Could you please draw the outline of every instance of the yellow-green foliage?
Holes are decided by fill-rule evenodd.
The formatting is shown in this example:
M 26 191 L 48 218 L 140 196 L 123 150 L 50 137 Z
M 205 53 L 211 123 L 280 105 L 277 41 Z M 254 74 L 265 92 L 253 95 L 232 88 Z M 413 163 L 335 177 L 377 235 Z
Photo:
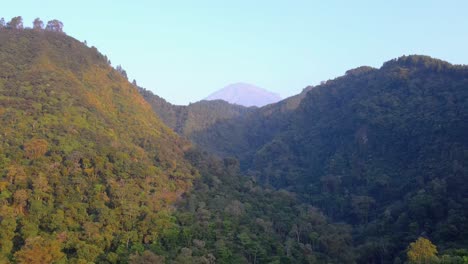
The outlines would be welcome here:
M 431 243 L 431 241 L 425 238 L 421 237 L 419 237 L 416 241 L 411 243 L 408 248 L 407 253 L 408 259 L 410 263 L 419 264 L 426 264 L 431 263 L 437 258 L 436 253 L 437 255 L 437 250 L 436 246 Z
M 0 261 L 6 260 L 24 262 L 42 246 L 53 248 L 53 256 L 42 256 L 46 259 L 61 259 L 61 251 L 67 261 L 105 261 L 107 256 L 126 256 L 132 246 L 152 243 L 166 226 L 171 225 L 172 220 L 168 215 L 169 205 L 191 186 L 191 180 L 196 173 L 184 158 L 184 153 L 190 146 L 162 123 L 132 85 L 109 65 L 107 59 L 94 48 L 89 48 L 73 38 L 59 33 L 28 30 L 0 30 L 0 246 Z

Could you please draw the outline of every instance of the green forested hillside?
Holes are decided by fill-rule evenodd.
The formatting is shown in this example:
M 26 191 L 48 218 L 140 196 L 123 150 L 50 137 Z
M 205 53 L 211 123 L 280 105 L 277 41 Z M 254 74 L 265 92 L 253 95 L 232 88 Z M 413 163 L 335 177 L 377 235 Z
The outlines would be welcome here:
M 306 95 L 314 87 L 310 86 L 303 90 L 300 94 L 290 97 L 277 103 L 268 105 L 251 111 L 245 115 L 227 119 L 216 123 L 205 129 L 192 134 L 190 138 L 193 142 L 212 153 L 225 157 L 233 156 L 240 160 L 243 171 L 246 171 L 251 168 L 254 157 L 257 150 L 272 140 L 277 135 L 287 128 L 291 117 Z
M 189 104 L 188 106 L 173 105 L 162 98 L 143 88 L 139 87 L 138 89 L 144 98 L 152 107 L 154 111 L 161 119 L 167 125 L 179 134 L 190 138 L 199 131 L 203 131 L 217 123 L 230 119 L 242 116 L 254 110 L 255 107 L 248 108 L 243 106 L 230 104 L 222 100 L 206 101 L 201 101 Z
M 247 108 L 242 106 L 230 104 L 221 100 L 196 102 L 187 106 L 179 106 L 170 104 L 162 98 L 143 88 L 138 89 L 140 92 L 153 109 L 164 122 L 178 133 L 188 138 L 195 144 L 212 153 L 222 156 L 234 156 L 242 161 L 241 164 L 245 169 L 251 163 L 255 150 L 271 140 L 276 133 L 284 128 L 281 120 L 287 120 L 292 111 L 297 108 L 307 92 L 314 87 L 310 86 L 303 90 L 303 92 L 277 103 L 260 108 L 253 107 Z
M 186 156 L 199 170 L 202 176 L 195 180 L 194 187 L 180 202 L 175 214 L 176 224 L 166 231 L 157 244 L 151 245 L 149 250 L 154 259 L 164 257 L 170 263 L 355 263 L 355 257 L 350 226 L 343 223 L 332 223 L 319 209 L 301 202 L 294 193 L 283 190 L 278 191 L 270 188 L 265 188 L 240 173 L 238 160 L 228 158 L 222 160 L 202 154 L 198 151 L 193 151 Z M 143 259 L 144 255 L 137 259 Z
M 288 100 L 253 111 L 245 115 L 222 121 L 192 135 L 192 139 L 201 147 L 224 156 L 233 156 L 241 160 L 241 169 L 260 185 L 286 190 L 297 195 L 300 202 L 320 208 L 333 221 L 344 222 L 351 225 L 354 242 L 354 251 L 357 263 L 391 263 L 406 260 L 405 248 L 420 236 L 426 237 L 435 243 L 441 252 L 450 252 L 458 248 L 468 248 L 468 195 L 468 163 L 468 67 L 455 65 L 425 56 L 407 56 L 387 62 L 379 69 L 362 67 L 348 71 L 346 75 L 306 90 L 299 103 L 287 108 Z
M 262 108 L 245 108 L 220 101 L 195 103 L 188 106 L 174 106 L 147 91 L 129 83 L 121 67 L 112 68 L 106 56 L 61 32 L 61 21 L 52 20 L 49 30 L 44 30 L 36 20 L 34 29 L 23 29 L 20 17 L 0 29 L 0 263 L 405 263 L 465 263 L 468 259 L 468 187 L 466 183 L 468 171 L 468 68 L 423 56 L 408 56 L 387 62 L 379 69 L 363 67 L 348 71 L 346 75 L 314 87 L 308 87 L 301 94 Z M 197 148 L 174 132 L 193 141 Z
M 94 48 L 89 48 L 80 42 L 62 33 L 39 30 L 0 29 L 0 263 L 11 260 L 21 263 L 46 263 L 58 261 L 74 263 L 107 262 L 115 263 L 118 259 L 125 258 L 133 249 L 157 240 L 161 233 L 171 221 L 169 206 L 189 188 L 196 171 L 184 158 L 184 153 L 189 147 L 189 143 L 182 140 L 156 117 L 149 106 L 132 85 L 108 64 L 108 60 Z
M 0 147 L 0 263 L 212 263 L 301 263 L 314 262 L 352 263 L 354 258 L 350 226 L 343 224 L 333 224 L 316 208 L 300 202 L 293 193 L 264 188 L 240 173 L 238 162 L 233 159 L 220 160 L 191 148 L 189 143 L 181 139 L 158 119 L 133 85 L 128 83 L 120 67 L 116 70 L 109 66 L 108 59 L 97 51 L 60 32 L 9 28 L 0 30 Z M 216 101 L 192 104 L 184 121 L 184 131 L 196 131 L 228 117 L 246 114 L 250 109 Z M 198 117 L 209 116 L 199 123 Z
M 353 224 L 355 228 L 356 243 L 361 245 L 359 249 L 360 262 L 373 262 L 382 257 L 391 259 L 409 243 L 422 235 L 427 236 L 442 249 L 453 248 L 467 248 L 468 188 L 466 182 L 468 175 L 468 136 L 468 67 L 451 65 L 445 62 L 422 56 L 408 56 L 385 63 L 381 69 L 360 68 L 310 91 L 290 120 L 288 128 L 257 151 L 252 169 L 263 182 L 298 193 L 309 203 L 319 207 L 331 218 Z

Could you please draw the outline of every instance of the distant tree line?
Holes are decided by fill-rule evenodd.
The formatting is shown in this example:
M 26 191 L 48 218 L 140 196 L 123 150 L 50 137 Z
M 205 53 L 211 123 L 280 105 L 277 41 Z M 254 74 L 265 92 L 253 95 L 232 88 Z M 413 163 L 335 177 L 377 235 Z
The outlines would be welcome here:
M 63 33 L 63 23 L 60 21 L 56 19 L 48 21 L 46 25 L 44 25 L 44 23 L 40 18 L 36 18 L 33 22 L 33 28 L 31 29 L 35 30 L 42 31 L 42 30 L 54 32 Z M 12 18 L 9 22 L 6 22 L 4 18 L 0 18 L 0 29 L 3 29 L 24 30 L 23 19 L 21 16 L 17 16 Z
M 54 32 L 63 33 L 63 23 L 56 19 L 48 21 L 46 25 L 44 23 L 40 18 L 36 18 L 33 22 L 32 30 L 39 31 L 47 31 Z M 23 19 L 20 15 L 12 18 L 9 22 L 6 22 L 4 18 L 0 18 L 0 29 L 21 30 L 25 29 L 23 23 Z M 126 79 L 128 79 L 127 72 L 123 69 L 121 65 L 117 65 L 115 69 L 121 75 Z M 135 80 L 131 83 L 135 86 L 137 85 Z M 109 65 L 111 64 L 110 60 L 106 59 Z M 87 45 L 86 41 L 84 41 L 84 44 Z

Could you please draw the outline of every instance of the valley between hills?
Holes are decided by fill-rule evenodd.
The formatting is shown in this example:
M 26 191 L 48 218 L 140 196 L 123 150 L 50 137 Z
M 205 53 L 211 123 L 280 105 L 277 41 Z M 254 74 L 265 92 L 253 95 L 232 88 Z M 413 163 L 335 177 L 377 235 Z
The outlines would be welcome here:
M 315 86 L 306 87 L 300 94 L 260 107 L 246 107 L 221 100 L 201 101 L 184 106 L 175 105 L 130 81 L 121 67 L 112 67 L 107 56 L 64 33 L 61 21 L 50 21 L 45 28 L 38 22 L 31 28 L 23 28 L 18 17 L 0 25 L 0 263 L 367 263 L 468 263 L 468 66 L 454 64 L 427 56 L 413 55 L 391 59 L 378 68 L 364 66 L 348 70 L 344 75 Z

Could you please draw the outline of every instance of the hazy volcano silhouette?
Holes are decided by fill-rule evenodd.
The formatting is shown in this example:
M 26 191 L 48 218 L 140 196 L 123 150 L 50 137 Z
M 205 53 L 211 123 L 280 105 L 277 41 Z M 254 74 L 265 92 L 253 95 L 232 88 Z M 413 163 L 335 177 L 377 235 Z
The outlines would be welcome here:
M 281 100 L 280 96 L 267 90 L 248 83 L 242 83 L 241 82 L 237 83 L 231 84 L 213 93 L 203 100 L 218 100 L 220 99 L 228 102 L 234 104 L 242 105 L 247 107 L 254 106 L 260 107 L 269 104 L 277 102 Z

